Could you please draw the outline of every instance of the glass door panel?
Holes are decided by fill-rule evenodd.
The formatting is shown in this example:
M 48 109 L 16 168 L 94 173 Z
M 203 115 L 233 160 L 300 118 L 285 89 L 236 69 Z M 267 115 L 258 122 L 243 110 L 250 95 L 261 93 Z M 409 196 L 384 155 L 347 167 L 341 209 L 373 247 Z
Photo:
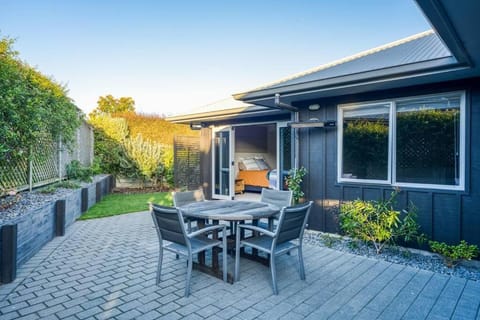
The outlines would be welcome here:
M 217 199 L 232 199 L 234 193 L 233 190 L 233 181 L 232 177 L 233 169 L 232 161 L 233 157 L 232 152 L 233 148 L 232 131 L 230 127 L 214 132 L 213 143 L 213 197 Z

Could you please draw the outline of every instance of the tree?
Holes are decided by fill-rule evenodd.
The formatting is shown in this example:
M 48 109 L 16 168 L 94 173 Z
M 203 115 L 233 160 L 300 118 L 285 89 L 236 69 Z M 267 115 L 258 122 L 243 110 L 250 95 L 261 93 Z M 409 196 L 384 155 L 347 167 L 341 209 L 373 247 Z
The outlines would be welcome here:
M 97 108 L 93 110 L 90 116 L 105 115 L 110 115 L 115 113 L 128 112 L 135 112 L 135 101 L 130 97 L 121 97 L 117 99 L 110 94 L 105 96 L 100 96 L 97 102 Z

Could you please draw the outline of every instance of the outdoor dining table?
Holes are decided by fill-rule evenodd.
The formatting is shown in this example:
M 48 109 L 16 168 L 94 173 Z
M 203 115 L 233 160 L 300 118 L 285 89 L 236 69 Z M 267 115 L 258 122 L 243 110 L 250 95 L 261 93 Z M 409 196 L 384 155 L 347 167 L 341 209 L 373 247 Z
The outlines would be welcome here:
M 211 201 L 202 201 L 192 203 L 179 207 L 184 217 L 187 217 L 199 219 L 198 224 L 200 228 L 204 226 L 204 220 L 211 220 L 213 224 L 217 224 L 221 221 L 238 222 L 251 221 L 255 226 L 260 218 L 264 218 L 273 219 L 273 216 L 279 212 L 280 208 L 270 204 L 253 201 L 227 200 L 213 200 Z M 218 254 L 219 250 L 212 250 L 212 266 L 210 267 L 205 264 L 205 253 L 199 254 L 198 263 L 194 264 L 195 269 L 199 270 L 214 276 L 221 278 L 222 275 L 219 269 Z M 261 259 L 258 255 L 257 250 L 253 250 L 252 254 L 247 254 L 242 251 L 242 256 L 265 263 L 265 259 Z M 228 274 L 228 282 L 233 283 L 233 277 L 231 273 Z M 218 233 L 214 233 L 213 237 L 218 239 Z M 230 241 L 234 241 L 234 237 L 231 237 Z M 232 234 L 236 231 L 233 229 Z

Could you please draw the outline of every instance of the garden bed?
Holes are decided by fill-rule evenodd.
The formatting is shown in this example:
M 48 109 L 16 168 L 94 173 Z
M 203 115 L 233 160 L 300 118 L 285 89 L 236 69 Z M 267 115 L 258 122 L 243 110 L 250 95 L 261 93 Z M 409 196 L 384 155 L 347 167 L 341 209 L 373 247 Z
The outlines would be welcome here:
M 468 261 L 463 262 L 454 268 L 449 268 L 444 264 L 443 259 L 440 255 L 426 251 L 396 246 L 389 246 L 385 247 L 380 254 L 377 254 L 374 247 L 362 241 L 355 241 L 350 238 L 332 234 L 309 230 L 306 229 L 304 239 L 306 243 L 324 246 L 336 250 L 368 257 L 371 258 L 401 264 L 419 269 L 427 270 L 447 275 L 451 275 L 471 280 L 480 281 L 480 261 L 476 260 Z
M 110 192 L 113 187 L 112 176 L 108 175 L 95 176 L 91 183 L 82 183 L 78 189 L 68 189 L 60 188 L 51 193 L 42 193 L 37 190 L 21 193 L 17 202 L 11 206 L 0 211 L 0 282 L 6 283 L 12 281 L 15 277 L 17 268 L 22 265 L 38 252 L 42 247 L 56 236 L 60 236 L 64 234 L 67 227 L 74 223 L 77 218 L 97 202 L 101 200 L 102 196 Z

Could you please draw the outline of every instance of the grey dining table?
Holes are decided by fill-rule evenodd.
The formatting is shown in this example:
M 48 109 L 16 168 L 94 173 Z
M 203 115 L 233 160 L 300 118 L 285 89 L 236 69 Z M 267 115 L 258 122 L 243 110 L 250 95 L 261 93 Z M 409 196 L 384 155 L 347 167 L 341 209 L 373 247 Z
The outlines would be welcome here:
M 253 224 L 257 224 L 259 219 L 264 218 L 273 219 L 273 216 L 279 212 L 281 209 L 271 204 L 253 201 L 233 200 L 213 200 L 209 201 L 204 201 L 196 202 L 185 205 L 179 207 L 184 217 L 189 217 L 199 219 L 198 222 L 200 228 L 204 226 L 204 221 L 211 220 L 213 224 L 217 224 L 221 221 L 226 221 L 240 223 L 251 220 Z M 199 254 L 198 263 L 194 264 L 195 269 L 199 270 L 208 274 L 221 278 L 222 274 L 219 268 L 218 253 L 217 248 L 212 251 L 212 266 L 207 266 L 205 262 L 205 253 Z M 242 251 L 242 256 L 251 259 L 265 263 L 265 259 L 259 258 L 257 250 L 253 250 L 251 255 Z M 228 273 L 228 282 L 233 283 L 233 277 L 231 273 Z M 232 236 L 229 241 L 234 248 L 234 237 Z M 216 232 L 212 237 L 219 238 Z M 231 230 L 232 235 L 236 230 Z

